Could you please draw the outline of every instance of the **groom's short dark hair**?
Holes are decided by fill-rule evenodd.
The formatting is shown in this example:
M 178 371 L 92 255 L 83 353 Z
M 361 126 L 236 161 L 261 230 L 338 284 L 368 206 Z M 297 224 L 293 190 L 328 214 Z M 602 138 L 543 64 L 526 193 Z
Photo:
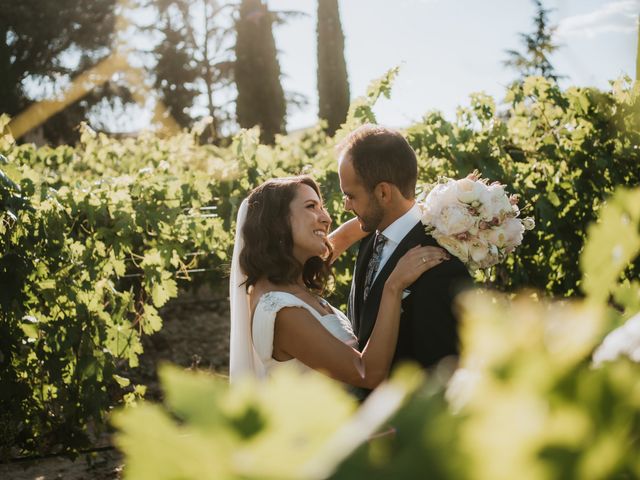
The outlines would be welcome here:
M 372 124 L 364 124 L 349 134 L 340 144 L 338 148 L 343 159 L 351 159 L 356 174 L 361 178 L 367 190 L 372 191 L 380 182 L 387 182 L 396 186 L 405 198 L 414 198 L 417 178 L 417 161 L 415 152 L 403 136 L 398 131 Z

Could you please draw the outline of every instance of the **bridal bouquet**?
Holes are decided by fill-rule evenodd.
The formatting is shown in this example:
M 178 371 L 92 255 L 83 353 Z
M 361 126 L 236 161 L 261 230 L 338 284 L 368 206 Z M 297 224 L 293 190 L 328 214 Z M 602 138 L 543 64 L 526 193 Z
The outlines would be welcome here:
M 524 231 L 533 229 L 535 225 L 532 217 L 519 218 L 518 195 L 508 195 L 503 184 L 496 182 L 489 184 L 486 179 L 481 179 L 478 171 L 464 178 L 456 180 L 442 177 L 429 192 L 421 203 L 423 213 L 422 222 L 426 230 L 443 248 L 460 259 L 470 270 L 485 269 L 502 262 L 522 241 Z

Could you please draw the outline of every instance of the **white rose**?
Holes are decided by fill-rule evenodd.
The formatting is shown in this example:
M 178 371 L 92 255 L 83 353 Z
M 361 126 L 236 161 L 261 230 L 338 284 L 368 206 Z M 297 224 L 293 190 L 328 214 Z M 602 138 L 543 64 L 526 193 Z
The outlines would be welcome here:
M 505 191 L 503 185 L 495 184 L 488 187 L 486 194 L 482 197 L 482 205 L 480 209 L 480 213 L 483 219 L 490 222 L 493 218 L 498 218 L 508 213 L 513 212 L 513 208 Z
M 532 230 L 534 227 L 535 229 L 535 222 L 534 218 L 530 217 L 525 217 L 527 218 L 522 219 L 522 223 L 526 231 L 527 230 Z
M 502 186 L 498 187 L 500 188 L 496 187 L 496 191 L 492 193 L 494 199 L 494 203 L 496 204 L 502 214 L 509 214 L 514 211 L 513 206 L 507 194 Z
M 507 237 L 504 226 L 500 225 L 486 230 L 482 230 L 479 237 L 483 239 L 489 244 L 501 248 L 505 246 Z
M 433 226 L 435 217 L 437 216 L 433 205 L 427 204 L 422 204 L 422 213 L 421 222 L 425 225 L 429 225 Z
M 479 229 L 476 236 L 477 237 L 477 241 L 485 244 L 488 245 L 493 242 L 491 241 L 491 236 L 490 238 L 492 228 L 489 228 L 485 229 Z
M 452 203 L 457 200 L 455 190 L 455 183 L 452 179 L 444 183 L 439 183 L 430 191 L 425 200 L 425 204 L 436 210 L 440 210 L 444 206 Z
M 483 192 L 487 187 L 481 182 L 472 180 L 468 178 L 464 178 L 456 181 L 455 185 L 456 189 L 457 199 L 461 202 L 468 204 L 480 203 Z
M 504 243 L 509 246 L 515 246 L 519 245 L 522 241 L 525 228 L 523 225 L 521 220 L 516 218 L 507 218 L 503 224 L 504 232 L 506 238 Z
M 457 203 L 452 205 L 447 205 L 443 207 L 439 215 L 435 220 L 435 226 L 440 232 L 446 235 L 455 235 L 466 232 L 475 225 L 475 219 L 470 215 L 466 206 L 462 204 Z
M 466 242 L 462 241 L 446 236 L 437 236 L 435 238 L 440 246 L 444 248 L 450 253 L 459 259 L 464 263 L 467 264 L 469 260 L 469 246 Z
M 481 264 L 489 254 L 489 248 L 487 244 L 483 242 L 473 242 L 469 248 L 469 255 L 472 260 L 477 263 Z

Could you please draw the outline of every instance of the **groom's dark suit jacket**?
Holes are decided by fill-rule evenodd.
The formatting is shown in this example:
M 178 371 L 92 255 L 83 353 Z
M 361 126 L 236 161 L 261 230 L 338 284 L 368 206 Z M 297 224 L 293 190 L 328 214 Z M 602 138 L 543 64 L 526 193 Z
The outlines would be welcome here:
M 432 366 L 444 357 L 458 354 L 458 324 L 452 308 L 452 300 L 459 291 L 471 285 L 471 278 L 466 268 L 458 258 L 452 258 L 427 271 L 408 289 L 411 293 L 403 299 L 398 341 L 393 364 L 405 360 L 415 361 L 425 367 Z M 400 258 L 411 248 L 417 245 L 437 245 L 436 241 L 424 232 L 424 226 L 419 222 L 403 239 L 388 259 L 376 278 L 367 299 L 363 303 L 363 294 L 366 269 L 372 254 L 375 235 L 370 235 L 361 241 L 349 299 L 349 315 L 358 339 L 360 351 L 364 348 L 372 332 L 377 316 L 384 284 Z

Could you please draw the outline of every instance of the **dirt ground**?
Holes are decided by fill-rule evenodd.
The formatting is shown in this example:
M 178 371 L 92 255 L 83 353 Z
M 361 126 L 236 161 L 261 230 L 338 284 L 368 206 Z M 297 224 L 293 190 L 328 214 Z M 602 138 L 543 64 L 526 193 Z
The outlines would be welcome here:
M 228 371 L 229 317 L 228 295 L 227 285 L 221 285 L 219 289 L 202 288 L 196 292 L 184 292 L 177 298 L 167 304 L 160 312 L 164 322 L 163 330 L 151 336 L 143 339 L 144 353 L 140 359 L 140 366 L 132 377 L 133 382 L 147 385 L 147 398 L 153 400 L 162 398 L 156 375 L 156 366 L 163 361 L 168 361 L 185 367 L 196 366 L 201 369 L 214 371 L 226 375 Z M 54 456 L 36 459 L 23 459 L 0 465 L 0 480 L 114 480 L 122 478 L 123 462 L 121 454 L 110 446 L 109 438 L 107 434 L 95 445 L 96 451 L 84 453 L 73 461 L 67 458 Z

